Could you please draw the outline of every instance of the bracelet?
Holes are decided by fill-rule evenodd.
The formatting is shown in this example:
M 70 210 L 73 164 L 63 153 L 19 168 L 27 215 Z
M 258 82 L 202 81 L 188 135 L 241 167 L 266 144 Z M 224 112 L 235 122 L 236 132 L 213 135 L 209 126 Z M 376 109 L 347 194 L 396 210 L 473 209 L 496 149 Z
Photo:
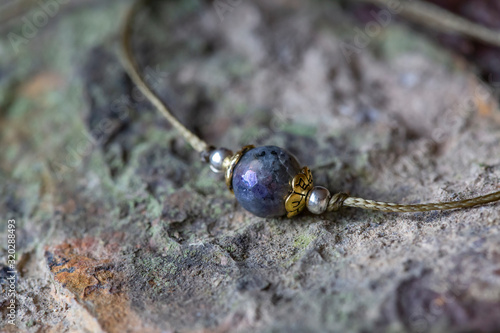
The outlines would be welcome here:
M 132 24 L 135 16 L 143 2 L 139 0 L 131 7 L 126 16 L 122 30 L 122 62 L 131 79 L 154 106 L 172 125 L 195 150 L 199 152 L 202 160 L 210 165 L 211 170 L 217 173 L 224 173 L 226 185 L 243 208 L 260 217 L 278 217 L 283 216 L 292 217 L 300 213 L 307 207 L 308 211 L 315 214 L 321 214 L 328 211 L 336 211 L 344 206 L 388 212 L 417 212 L 465 208 L 489 203 L 500 200 L 500 191 L 464 200 L 438 203 L 416 204 L 401 204 L 382 202 L 353 197 L 344 192 L 340 192 L 332 195 L 325 187 L 313 185 L 313 177 L 308 167 L 302 167 L 294 156 L 282 148 L 275 146 L 265 146 L 257 147 L 250 145 L 244 147 L 235 153 L 226 148 L 216 148 L 209 145 L 189 130 L 174 117 L 169 106 L 160 99 L 147 84 L 140 71 L 136 60 L 133 55 L 131 46 Z

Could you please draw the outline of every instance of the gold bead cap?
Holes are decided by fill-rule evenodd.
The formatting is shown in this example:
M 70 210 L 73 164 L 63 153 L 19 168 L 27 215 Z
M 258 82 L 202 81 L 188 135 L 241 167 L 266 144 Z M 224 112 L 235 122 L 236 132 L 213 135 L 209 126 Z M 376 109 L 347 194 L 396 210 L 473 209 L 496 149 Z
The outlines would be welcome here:
M 285 201 L 285 208 L 287 212 L 287 217 L 289 218 L 299 214 L 299 213 L 303 211 L 306 206 L 306 199 L 309 192 L 313 187 L 313 179 L 311 171 L 308 167 L 303 167 L 300 173 L 295 176 L 292 181 L 292 193 L 289 194 Z
M 225 172 L 225 181 L 228 188 L 231 192 L 232 193 L 234 193 L 232 183 L 232 181 L 234 169 L 237 164 L 245 153 L 256 147 L 253 145 L 248 145 L 246 146 L 245 146 L 239 151 L 232 156 L 225 159 L 223 163 L 223 167 L 226 171 Z

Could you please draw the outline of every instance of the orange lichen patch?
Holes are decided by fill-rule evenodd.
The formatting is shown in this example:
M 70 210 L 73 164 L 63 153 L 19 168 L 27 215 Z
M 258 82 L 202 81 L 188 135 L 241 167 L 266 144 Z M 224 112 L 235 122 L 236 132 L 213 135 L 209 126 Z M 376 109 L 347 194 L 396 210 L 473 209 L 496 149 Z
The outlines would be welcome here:
M 29 80 L 20 88 L 20 92 L 22 96 L 29 98 L 36 98 L 45 93 L 60 88 L 63 84 L 63 78 L 57 74 L 53 72 L 41 72 L 36 75 Z
M 472 98 L 472 100 L 480 116 L 491 117 L 500 122 L 500 117 L 498 116 L 498 112 L 499 106 L 496 100 L 493 88 L 482 82 L 478 80 L 478 78 L 472 75 L 469 82 L 470 90 L 469 94 Z
M 495 104 L 492 98 L 488 99 L 483 98 L 485 97 L 475 95 L 477 96 L 474 97 L 474 102 L 476 107 L 478 111 L 481 116 L 491 116 L 493 112 L 495 109 Z
M 446 303 L 446 302 L 443 296 L 441 295 L 435 299 L 434 298 L 434 302 L 433 300 L 435 306 L 441 307 L 445 305 Z
M 45 255 L 50 270 L 54 275 L 55 280 L 74 295 L 77 302 L 84 306 L 99 323 L 105 332 L 122 332 L 127 331 L 136 332 L 156 332 L 157 330 L 147 327 L 136 313 L 130 307 L 130 301 L 128 295 L 123 287 L 124 277 L 122 273 L 115 269 L 115 259 L 110 249 L 116 249 L 115 244 L 102 245 L 102 240 L 88 237 L 83 239 L 70 240 L 57 246 L 46 249 Z M 112 236 L 111 239 L 121 238 Z M 99 252 L 102 256 L 98 257 Z

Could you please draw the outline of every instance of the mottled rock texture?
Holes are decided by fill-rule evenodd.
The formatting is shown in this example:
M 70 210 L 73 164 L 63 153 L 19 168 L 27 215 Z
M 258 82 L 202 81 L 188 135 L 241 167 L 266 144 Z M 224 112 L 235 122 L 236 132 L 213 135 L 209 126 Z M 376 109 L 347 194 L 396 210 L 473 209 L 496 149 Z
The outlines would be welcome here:
M 4 259 L 7 253 L 7 218 L 17 219 L 18 328 L 6 325 L 6 294 L 0 295 L 1 332 L 304 332 L 494 332 L 500 330 L 500 207 L 498 203 L 461 211 L 391 214 L 349 209 L 317 217 L 306 213 L 292 219 L 256 217 L 237 204 L 220 175 L 215 175 L 134 88 L 119 63 L 117 45 L 119 24 L 129 1 L 72 1 L 20 44 L 12 44 L 8 36 L 11 31 L 21 36 L 24 22 L 33 18 L 33 11 L 1 28 L 0 48 L 0 245 Z M 175 3 L 156 2 L 138 18 L 134 44 L 147 80 L 175 109 L 179 119 L 210 143 L 236 150 L 247 144 L 281 146 L 311 168 L 316 184 L 366 198 L 409 203 L 460 199 L 500 189 L 500 117 L 497 86 L 479 83 L 470 65 L 396 19 L 345 58 L 343 50 L 365 26 L 354 21 L 339 1 L 230 1 L 202 2 L 189 0 Z

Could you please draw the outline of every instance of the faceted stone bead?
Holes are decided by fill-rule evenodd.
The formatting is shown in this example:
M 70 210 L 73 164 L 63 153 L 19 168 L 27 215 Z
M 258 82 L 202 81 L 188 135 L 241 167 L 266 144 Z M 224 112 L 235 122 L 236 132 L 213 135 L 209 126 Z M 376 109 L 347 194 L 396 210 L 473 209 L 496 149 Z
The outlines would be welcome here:
M 233 173 L 232 184 L 235 196 L 238 202 L 247 210 L 259 217 L 276 217 L 286 215 L 285 204 L 285 200 L 287 196 L 291 191 L 291 179 L 300 172 L 301 168 L 298 162 L 294 156 L 283 149 L 275 146 L 262 146 L 250 150 L 245 153 L 235 167 Z

